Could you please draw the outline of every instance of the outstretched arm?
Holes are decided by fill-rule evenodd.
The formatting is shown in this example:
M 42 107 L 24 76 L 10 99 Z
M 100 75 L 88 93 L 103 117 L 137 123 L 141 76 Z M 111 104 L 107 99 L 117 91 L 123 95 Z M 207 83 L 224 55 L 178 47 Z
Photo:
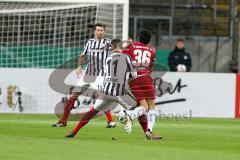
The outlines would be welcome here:
M 89 42 L 89 40 L 84 47 L 83 50 L 83 52 L 79 55 L 78 62 L 78 66 L 76 70 L 76 73 L 79 78 L 80 73 L 81 75 L 82 73 L 82 66 L 84 59 L 88 52 L 89 46 L 90 45 Z
M 80 54 L 79 57 L 78 62 L 78 66 L 76 70 L 76 73 L 79 78 L 79 75 L 82 74 L 82 67 L 81 67 L 83 63 L 85 56 L 86 55 Z

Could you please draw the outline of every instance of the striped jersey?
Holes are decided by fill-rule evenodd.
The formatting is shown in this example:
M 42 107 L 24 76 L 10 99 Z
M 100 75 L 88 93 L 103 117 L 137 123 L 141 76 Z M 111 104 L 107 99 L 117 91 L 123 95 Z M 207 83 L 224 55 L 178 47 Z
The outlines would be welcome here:
M 85 75 L 93 76 L 97 76 L 101 73 L 102 77 L 103 75 L 103 68 L 107 57 L 109 53 L 110 44 L 110 40 L 105 38 L 99 40 L 95 38 L 93 38 L 88 40 L 83 50 L 83 55 L 88 57 L 88 63 L 87 63 Z
M 129 56 L 125 54 L 119 53 L 114 53 L 110 55 L 109 55 L 106 60 L 106 64 L 104 66 L 104 78 L 103 89 L 102 89 L 104 94 L 112 96 L 120 96 L 125 94 L 125 84 L 127 81 L 129 74 L 130 73 L 134 73 L 133 67 Z

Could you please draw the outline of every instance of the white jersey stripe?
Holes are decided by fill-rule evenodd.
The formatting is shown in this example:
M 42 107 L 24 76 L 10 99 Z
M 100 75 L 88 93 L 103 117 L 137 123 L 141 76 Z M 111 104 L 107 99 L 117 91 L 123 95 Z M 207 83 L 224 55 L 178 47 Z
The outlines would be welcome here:
M 89 39 L 84 48 L 83 53 L 83 54 L 88 56 L 88 62 L 86 70 L 85 75 L 94 76 L 98 76 L 103 70 L 103 66 L 108 55 L 109 51 L 110 44 L 110 40 L 109 40 L 105 38 L 100 40 L 96 39 Z M 102 75 L 103 77 L 103 74 Z

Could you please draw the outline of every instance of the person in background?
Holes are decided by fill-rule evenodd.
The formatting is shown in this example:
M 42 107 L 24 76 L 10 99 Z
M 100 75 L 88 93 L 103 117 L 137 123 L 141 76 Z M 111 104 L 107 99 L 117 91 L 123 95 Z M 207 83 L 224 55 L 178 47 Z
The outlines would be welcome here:
M 190 72 L 192 66 L 192 62 L 190 54 L 185 51 L 185 44 L 184 39 L 178 39 L 176 42 L 176 44 L 175 49 L 171 52 L 170 53 L 168 58 L 168 62 L 170 69 L 170 71 L 179 72 Z

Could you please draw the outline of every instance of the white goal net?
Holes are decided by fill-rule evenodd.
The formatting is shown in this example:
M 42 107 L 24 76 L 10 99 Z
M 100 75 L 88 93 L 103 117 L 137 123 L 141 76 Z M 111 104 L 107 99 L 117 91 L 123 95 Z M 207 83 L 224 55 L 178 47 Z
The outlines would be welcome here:
M 61 3 L 54 3 L 49 0 L 48 3 L 39 1 L 35 2 L 15 2 L 5 0 L 7 1 L 0 2 L 0 67 L 21 68 L 54 68 L 60 65 L 70 58 L 78 56 L 87 39 L 93 37 L 93 31 L 90 26 L 98 22 L 106 23 L 106 38 L 116 38 L 125 39 L 123 27 L 124 4 L 108 3 L 103 4 L 93 3 L 92 4 L 82 3 L 81 0 L 72 3 L 61 1 Z

